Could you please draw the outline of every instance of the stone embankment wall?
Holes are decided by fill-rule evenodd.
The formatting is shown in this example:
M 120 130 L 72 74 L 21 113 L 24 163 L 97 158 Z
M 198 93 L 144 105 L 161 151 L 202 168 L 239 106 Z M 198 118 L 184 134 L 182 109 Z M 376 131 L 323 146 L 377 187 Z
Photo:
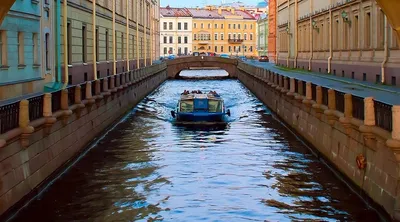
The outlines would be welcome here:
M 69 88 L 58 92 L 46 94 L 34 100 L 24 100 L 19 102 L 19 127 L 0 135 L 0 214 L 4 213 L 17 203 L 23 203 L 27 197 L 33 195 L 37 190 L 38 186 L 51 176 L 57 169 L 61 169 L 69 160 L 83 151 L 87 144 L 105 129 L 131 109 L 147 95 L 167 79 L 166 63 L 163 63 L 124 73 Z M 42 101 L 43 107 L 41 117 L 33 121 L 28 120 L 37 110 L 28 110 L 34 105 L 29 102 Z M 56 111 L 55 99 L 59 94 L 60 100 L 60 109 Z
M 342 93 L 313 84 L 304 82 L 243 63 L 238 64 L 238 78 L 249 89 L 271 110 L 300 135 L 312 145 L 341 172 L 378 204 L 384 208 L 394 219 L 400 219 L 399 210 L 399 152 L 400 148 L 399 143 L 400 137 L 399 130 L 399 106 L 393 106 L 385 118 L 390 120 L 393 127 L 391 132 L 376 125 L 375 118 L 381 118 L 376 114 L 378 102 L 374 105 L 373 98 L 358 98 L 352 95 Z

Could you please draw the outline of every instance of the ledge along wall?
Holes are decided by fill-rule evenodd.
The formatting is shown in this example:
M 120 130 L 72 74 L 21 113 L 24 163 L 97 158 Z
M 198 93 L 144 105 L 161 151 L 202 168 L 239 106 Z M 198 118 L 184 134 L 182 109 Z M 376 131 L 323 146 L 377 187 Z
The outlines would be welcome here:
M 54 173 L 57 169 L 61 167 L 84 149 L 91 140 L 132 108 L 146 96 L 167 79 L 166 63 L 162 63 L 104 78 L 68 88 L 60 91 L 44 94 L 39 96 L 0 107 L 0 114 L 6 117 L 0 120 L 1 133 L 0 138 L 0 214 L 13 210 L 12 207 L 17 203 L 23 203 L 27 197 L 33 195 L 37 187 Z M 14 116 L 18 121 L 10 121 Z
M 400 219 L 399 208 L 399 198 L 400 124 L 400 106 L 391 106 L 375 101 L 371 98 L 361 98 L 350 94 L 346 94 L 299 80 L 243 63 L 239 63 L 237 72 L 239 80 L 257 96 L 264 104 L 311 144 L 342 173 L 345 175 L 374 201 L 385 209 L 390 216 L 398 220 Z

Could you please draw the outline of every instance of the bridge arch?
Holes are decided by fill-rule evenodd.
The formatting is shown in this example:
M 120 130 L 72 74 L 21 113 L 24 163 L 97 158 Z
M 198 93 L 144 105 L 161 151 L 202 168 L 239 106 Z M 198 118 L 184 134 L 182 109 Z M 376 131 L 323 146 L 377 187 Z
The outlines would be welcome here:
M 178 78 L 179 73 L 183 70 L 187 70 L 193 67 L 217 67 L 222 69 L 228 72 L 230 78 L 234 78 L 238 77 L 237 76 L 236 72 L 238 61 L 235 59 L 224 58 L 209 56 L 193 56 L 189 57 L 182 57 L 167 61 L 167 72 L 169 78 Z

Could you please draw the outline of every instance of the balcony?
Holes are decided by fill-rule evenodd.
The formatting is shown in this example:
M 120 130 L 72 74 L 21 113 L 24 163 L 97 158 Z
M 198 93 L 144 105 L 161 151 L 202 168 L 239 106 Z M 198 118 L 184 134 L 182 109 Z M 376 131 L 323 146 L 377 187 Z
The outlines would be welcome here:
M 197 43 L 200 45 L 205 45 L 209 44 L 209 41 L 207 40 L 201 40 Z
M 228 42 L 232 44 L 239 44 L 243 43 L 244 40 L 242 39 L 228 39 Z

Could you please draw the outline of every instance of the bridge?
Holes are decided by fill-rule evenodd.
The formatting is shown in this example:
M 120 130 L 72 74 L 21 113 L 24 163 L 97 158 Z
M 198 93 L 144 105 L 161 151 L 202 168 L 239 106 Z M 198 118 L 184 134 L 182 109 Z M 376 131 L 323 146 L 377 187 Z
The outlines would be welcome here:
M 88 82 L 50 93 L 46 93 L 22 100 L 0 105 L 0 162 L 2 173 L 0 199 L 0 213 L 13 211 L 40 187 L 42 183 L 63 167 L 65 163 L 80 153 L 90 141 L 166 80 L 168 78 L 176 78 L 180 71 L 192 67 L 219 67 L 228 71 L 232 77 L 236 78 L 255 94 L 275 115 L 312 145 L 320 155 L 331 163 L 361 190 L 381 206 L 394 218 L 400 219 L 399 209 L 400 195 L 397 191 L 400 187 L 397 182 L 400 178 L 400 106 L 391 102 L 391 98 L 398 98 L 397 94 L 386 92 L 375 93 L 372 88 L 364 91 L 353 88 L 344 88 L 342 83 L 323 82 L 308 74 L 287 73 L 268 63 L 258 63 L 253 61 L 245 63 L 236 60 L 213 57 L 185 57 Z
M 187 70 L 191 68 L 212 67 L 219 68 L 224 70 L 228 73 L 230 78 L 236 78 L 237 76 L 236 72 L 237 68 L 238 61 L 235 59 L 222 58 L 218 57 L 204 56 L 192 56 L 188 57 L 183 57 L 171 60 L 167 60 L 167 72 L 169 78 L 179 78 L 180 71 Z

